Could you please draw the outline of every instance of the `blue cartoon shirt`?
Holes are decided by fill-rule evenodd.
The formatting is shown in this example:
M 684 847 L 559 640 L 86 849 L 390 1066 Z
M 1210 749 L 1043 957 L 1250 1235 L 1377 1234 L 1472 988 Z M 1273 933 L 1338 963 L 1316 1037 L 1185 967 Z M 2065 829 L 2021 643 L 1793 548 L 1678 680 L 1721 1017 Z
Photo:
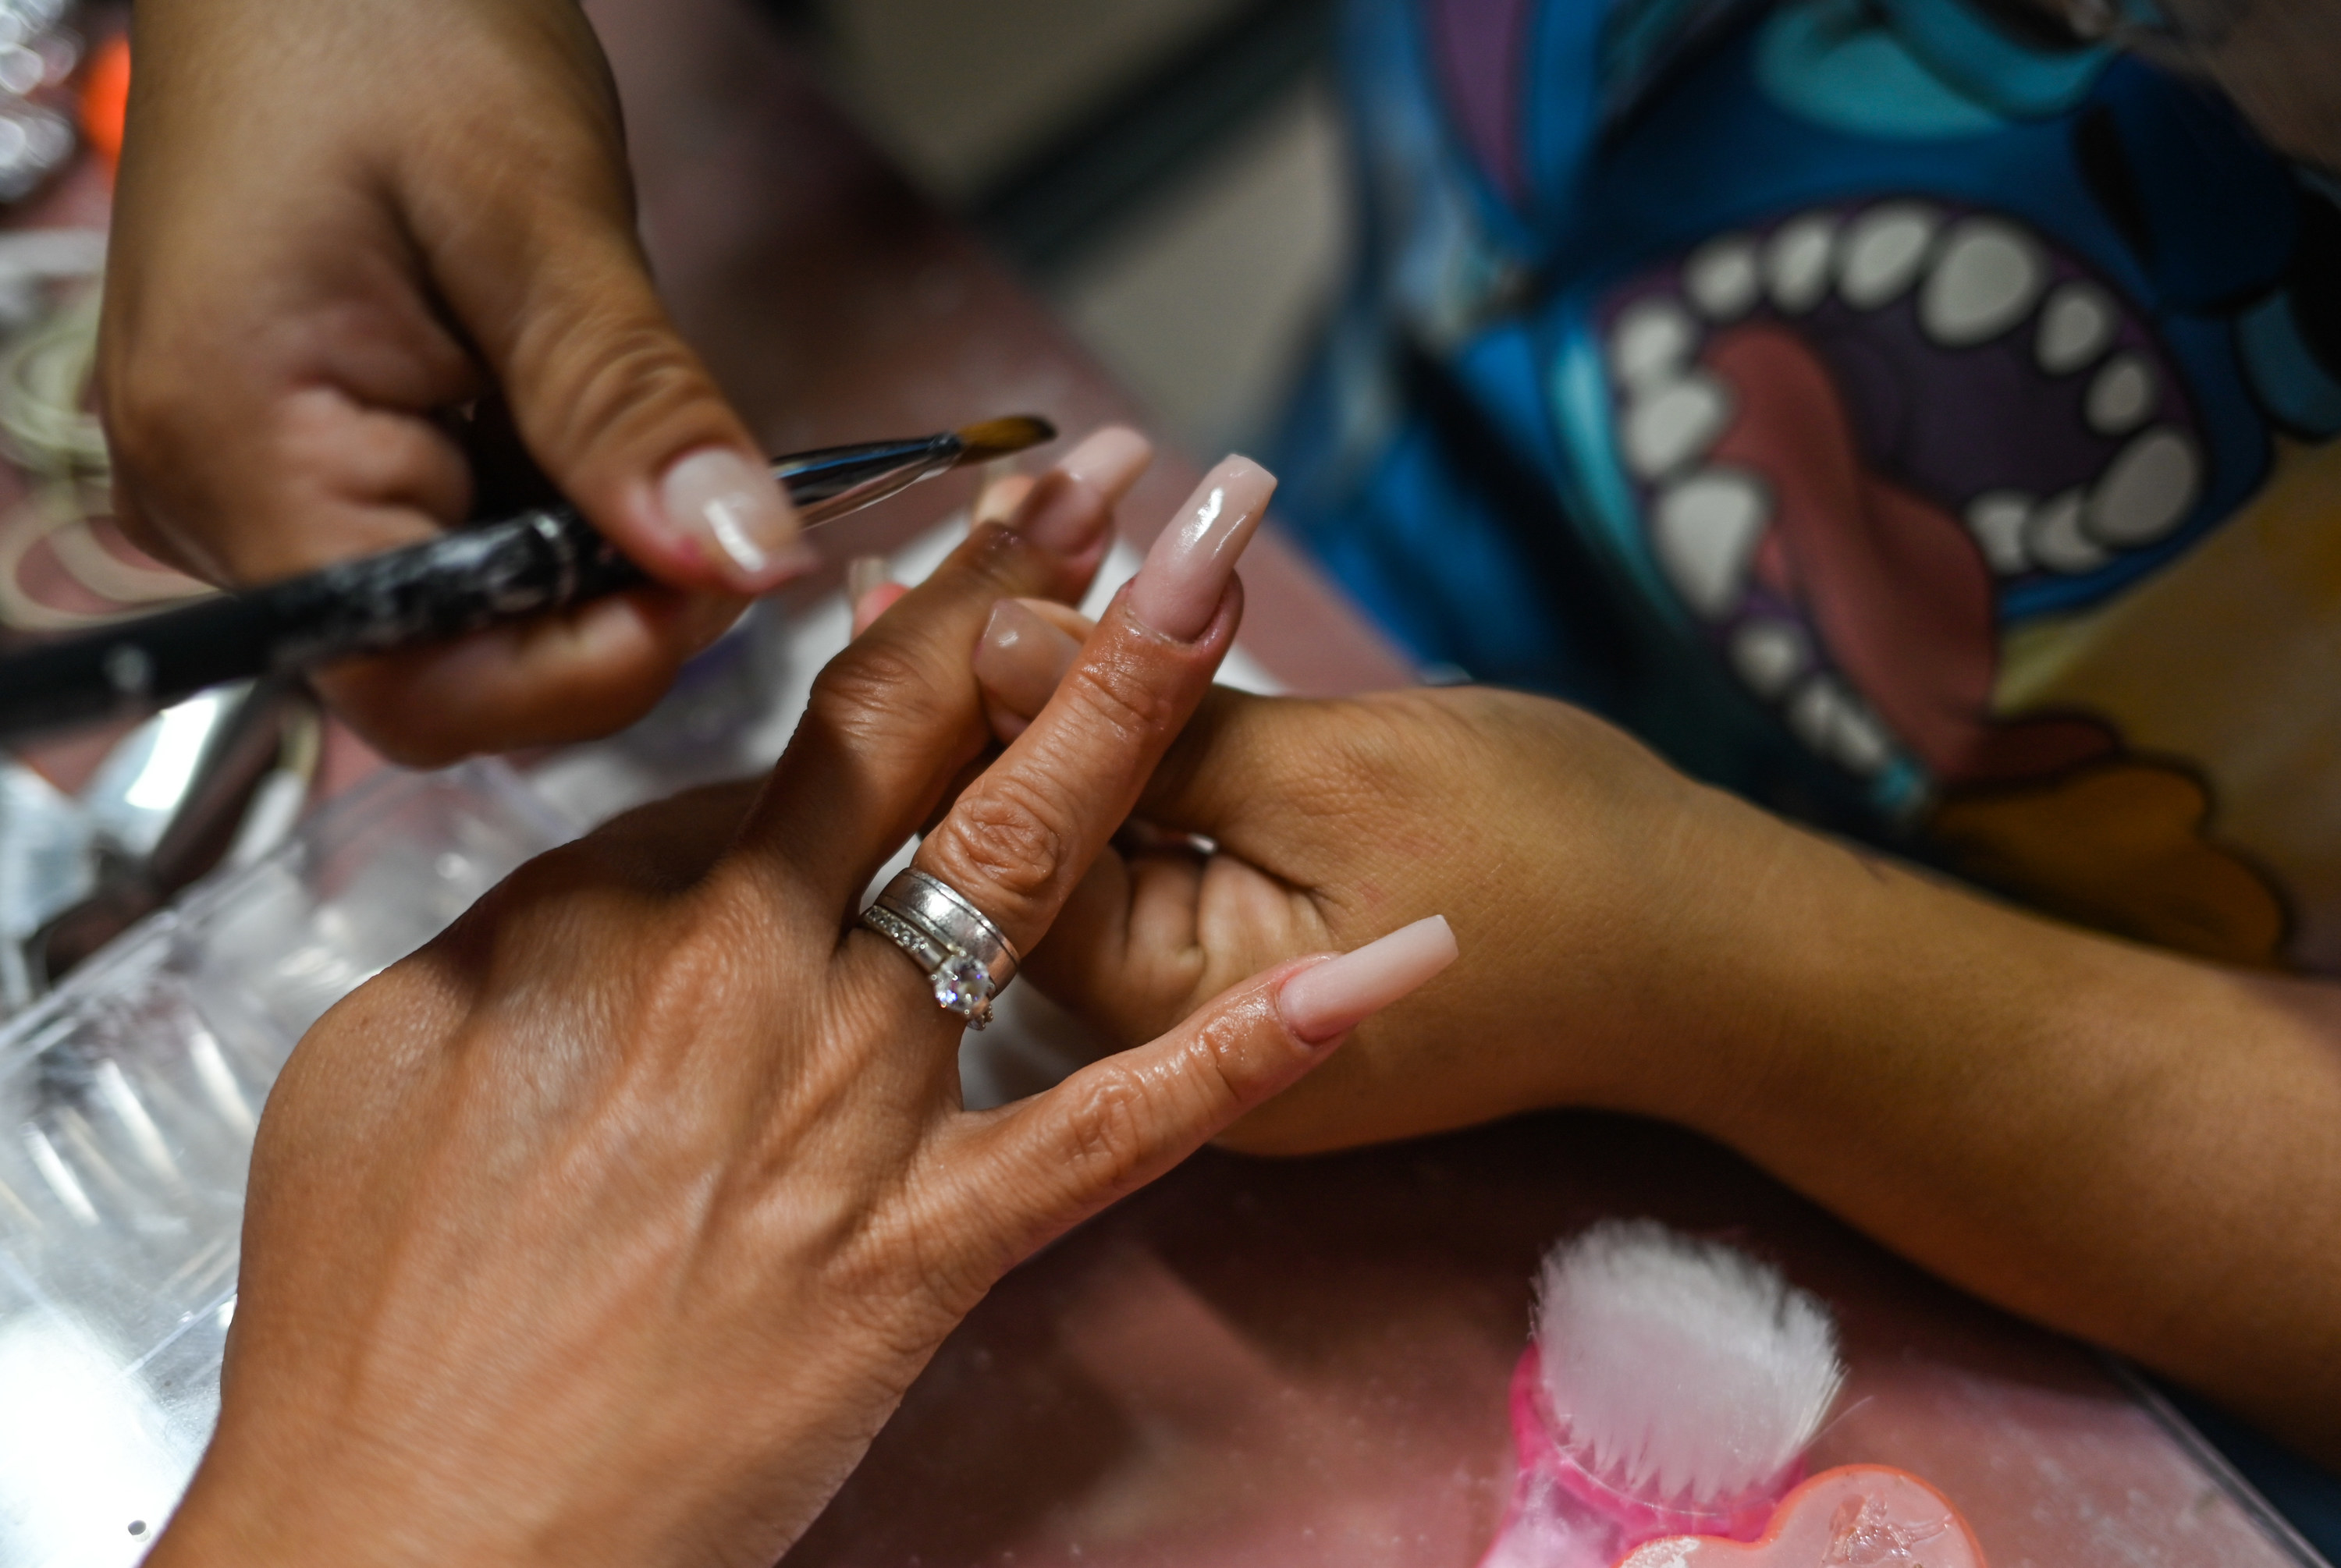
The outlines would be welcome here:
M 2341 213 L 2323 182 L 2273 155 L 2215 90 L 2137 58 L 2056 35 L 2021 6 L 1967 0 L 1360 0 L 1344 35 L 1369 225 L 1369 263 L 1298 409 L 1283 456 L 1291 520 L 1336 576 L 1426 662 L 1581 700 L 1633 727 L 1688 768 L 1785 811 L 1895 845 L 2067 918 L 2227 961 L 2341 972 Z

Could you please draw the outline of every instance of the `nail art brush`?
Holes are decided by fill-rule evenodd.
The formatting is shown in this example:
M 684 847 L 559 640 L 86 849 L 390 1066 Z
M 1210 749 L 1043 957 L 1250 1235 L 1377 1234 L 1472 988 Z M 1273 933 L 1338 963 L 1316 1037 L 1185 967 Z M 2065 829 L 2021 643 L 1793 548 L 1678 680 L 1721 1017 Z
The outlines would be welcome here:
M 37 731 L 154 709 L 223 682 L 300 670 L 344 659 L 443 640 L 601 598 L 652 581 L 572 507 L 540 508 L 263 588 L 217 596 L 0 658 L 0 741 L 12 741 Z M 1051 440 L 1057 432 L 1044 419 L 1022 416 L 987 422 L 934 436 L 822 450 L 778 459 L 772 467 L 808 528 L 836 520 L 961 465 L 988 461 Z

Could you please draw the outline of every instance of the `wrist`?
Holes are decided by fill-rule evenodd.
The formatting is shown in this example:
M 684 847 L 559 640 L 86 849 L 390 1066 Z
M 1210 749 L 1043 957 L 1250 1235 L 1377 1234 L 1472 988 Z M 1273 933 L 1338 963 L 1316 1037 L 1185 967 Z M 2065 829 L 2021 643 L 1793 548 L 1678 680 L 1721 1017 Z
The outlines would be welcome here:
M 1599 978 L 1586 1017 L 1599 1019 L 1589 1051 L 1555 1054 L 1579 1059 L 1557 1064 L 1567 1081 L 1549 1087 L 1548 1104 L 1588 1105 L 1668 1120 L 1732 1144 L 1787 1059 L 1828 1034 L 1847 1007 L 1846 978 L 1882 961 L 1870 951 L 1881 911 L 1873 908 L 1882 871 L 1859 851 L 1782 820 L 1722 790 L 1682 780 L 1682 789 L 1657 804 L 1671 819 L 1655 850 L 1635 867 L 1629 939 L 1596 932 L 1597 948 L 1611 972 Z

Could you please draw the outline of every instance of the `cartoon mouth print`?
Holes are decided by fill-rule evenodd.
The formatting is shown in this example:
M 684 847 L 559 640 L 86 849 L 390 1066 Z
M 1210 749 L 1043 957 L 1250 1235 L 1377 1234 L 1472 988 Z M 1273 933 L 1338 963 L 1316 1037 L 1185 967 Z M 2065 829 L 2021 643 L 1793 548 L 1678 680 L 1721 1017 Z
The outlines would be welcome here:
M 1815 754 L 1899 799 L 1984 879 L 2087 924 L 2238 961 L 2269 961 L 2286 921 L 2263 877 L 2206 838 L 2211 802 L 2185 770 L 2130 756 L 2112 726 L 2081 712 L 1996 713 L 2002 614 L 2027 585 L 2060 582 L 2083 590 L 2132 553 L 2166 545 L 2192 517 L 2207 490 L 2205 443 L 2173 362 L 2105 280 L 2004 214 L 1894 199 L 1797 213 L 1770 226 L 1727 234 L 1618 291 L 1597 323 L 1619 412 L 1616 429 L 1654 560 L 1738 680 Z M 2043 847 L 2085 840 L 2089 854 L 2046 857 Z
M 2007 216 L 1904 199 L 1799 212 L 1767 229 L 1727 234 L 1619 292 L 1601 323 L 1626 468 L 1638 485 L 1654 557 L 1751 693 L 1783 709 L 1791 729 L 1823 756 L 1865 778 L 1906 761 L 1940 785 L 2037 776 L 2111 750 L 2115 738 L 2095 720 L 2054 715 L 2004 722 L 1989 713 L 2001 596 L 2045 578 L 2087 579 L 2127 553 L 2163 543 L 2189 517 L 2205 488 L 2204 447 L 2177 376 L 2144 324 L 2092 271 Z

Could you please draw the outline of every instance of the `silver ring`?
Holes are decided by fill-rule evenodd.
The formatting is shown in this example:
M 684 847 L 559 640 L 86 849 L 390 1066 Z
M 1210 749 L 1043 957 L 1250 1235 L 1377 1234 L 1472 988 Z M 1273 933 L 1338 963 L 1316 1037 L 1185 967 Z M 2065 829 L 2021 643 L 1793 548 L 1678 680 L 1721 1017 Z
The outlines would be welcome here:
M 866 927 L 892 941 L 925 970 L 937 1005 L 965 1018 L 971 1028 L 981 1031 L 991 1022 L 991 1003 L 1012 979 L 1021 964 L 1021 955 L 1000 929 L 961 894 L 931 875 L 907 868 L 893 878 L 861 918 Z

